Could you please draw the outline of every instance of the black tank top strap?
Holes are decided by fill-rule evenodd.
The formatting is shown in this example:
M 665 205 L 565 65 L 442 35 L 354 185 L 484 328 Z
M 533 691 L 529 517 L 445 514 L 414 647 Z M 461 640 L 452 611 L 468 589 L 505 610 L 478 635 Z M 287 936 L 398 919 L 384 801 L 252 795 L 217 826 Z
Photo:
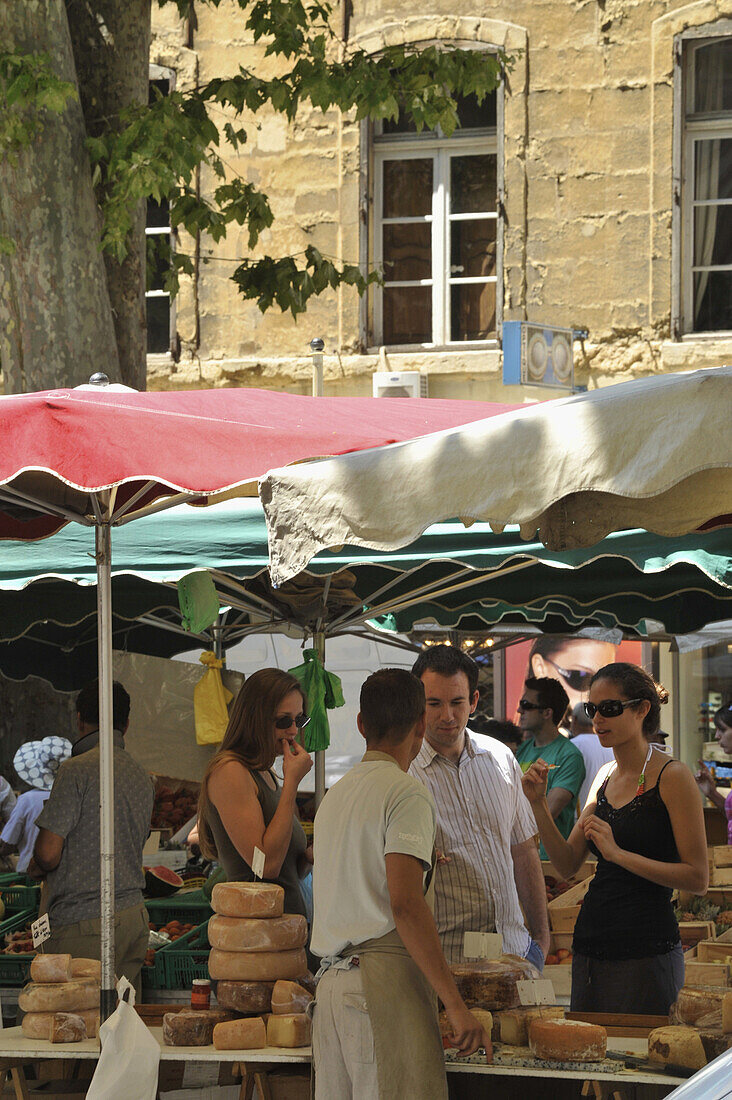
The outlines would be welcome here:
M 605 792 L 609 779 L 615 770 L 617 763 L 615 767 L 610 769 L 603 782 L 597 792 L 597 800 L 598 800 L 605 795 Z
M 658 775 L 655 787 L 660 797 L 660 781 L 663 774 L 668 765 L 674 762 L 674 758 L 670 758 L 663 766 Z

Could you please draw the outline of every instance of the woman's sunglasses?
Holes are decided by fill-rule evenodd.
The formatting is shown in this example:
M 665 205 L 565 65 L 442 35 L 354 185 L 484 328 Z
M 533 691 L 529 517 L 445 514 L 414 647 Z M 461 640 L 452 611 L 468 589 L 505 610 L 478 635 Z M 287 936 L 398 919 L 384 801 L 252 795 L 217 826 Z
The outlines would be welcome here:
M 578 669 L 566 669 L 561 667 L 548 657 L 543 658 L 556 669 L 559 674 L 572 689 L 576 691 L 587 691 L 594 673 L 590 671 Z
M 310 722 L 310 717 L 302 713 L 293 717 L 285 715 L 279 717 L 275 719 L 274 724 L 276 729 L 284 731 L 290 729 L 293 723 L 299 729 L 303 728 Z
M 597 712 L 604 718 L 612 718 L 620 716 L 628 706 L 644 701 L 640 699 L 633 699 L 628 701 L 614 700 L 603 700 L 598 704 L 594 704 L 590 702 L 583 702 L 584 711 L 588 718 L 593 719 Z

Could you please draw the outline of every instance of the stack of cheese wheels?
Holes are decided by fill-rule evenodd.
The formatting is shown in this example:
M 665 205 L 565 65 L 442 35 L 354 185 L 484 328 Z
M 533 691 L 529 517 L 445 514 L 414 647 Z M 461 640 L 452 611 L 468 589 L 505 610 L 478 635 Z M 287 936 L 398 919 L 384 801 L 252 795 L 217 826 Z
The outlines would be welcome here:
M 310 1041 L 310 1023 L 304 1009 L 312 998 L 309 990 L 299 984 L 298 979 L 308 981 L 308 971 L 306 954 L 307 922 L 302 915 L 284 913 L 284 890 L 275 883 L 217 883 L 212 893 L 211 903 L 215 914 L 209 919 L 208 934 L 210 945 L 209 974 L 217 983 L 216 996 L 220 1008 L 235 1014 L 239 1017 L 217 1023 L 213 1029 L 213 1042 L 217 1049 L 252 1049 L 266 1046 L 295 1047 L 308 1045 Z M 262 1013 L 273 1013 L 265 1023 Z
M 546 1060 L 564 1062 L 592 1062 L 601 1061 L 605 1058 L 607 1045 L 607 1031 L 601 1026 L 574 1020 L 535 1018 L 528 1025 L 529 1046 L 535 1057 Z
M 19 1008 L 25 1013 L 21 1025 L 24 1037 L 59 1042 L 75 1042 L 96 1036 L 98 1032 L 101 965 L 98 960 L 74 959 L 68 954 L 39 954 L 32 961 L 30 971 L 31 982 L 24 987 L 18 998 Z

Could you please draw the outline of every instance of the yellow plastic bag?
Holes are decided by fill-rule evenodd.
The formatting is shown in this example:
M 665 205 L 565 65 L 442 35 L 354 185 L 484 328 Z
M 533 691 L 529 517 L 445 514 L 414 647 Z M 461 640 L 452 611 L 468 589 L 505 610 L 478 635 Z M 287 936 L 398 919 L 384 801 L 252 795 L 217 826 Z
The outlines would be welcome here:
M 227 705 L 233 697 L 232 693 L 224 687 L 221 676 L 222 660 L 218 659 L 212 651 L 204 651 L 198 660 L 207 668 L 202 678 L 194 687 L 194 712 L 196 741 L 200 745 L 221 743 L 228 723 L 228 712 Z

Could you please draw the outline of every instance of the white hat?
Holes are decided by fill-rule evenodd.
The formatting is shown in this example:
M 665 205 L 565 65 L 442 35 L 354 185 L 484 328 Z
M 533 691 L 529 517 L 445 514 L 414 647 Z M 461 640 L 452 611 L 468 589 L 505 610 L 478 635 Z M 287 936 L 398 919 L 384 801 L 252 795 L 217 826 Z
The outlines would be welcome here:
M 71 755 L 72 745 L 68 739 L 56 736 L 49 736 L 40 740 L 27 742 L 20 746 L 13 759 L 13 765 L 18 776 L 32 787 L 44 791 L 50 791 L 57 771 L 61 763 Z

